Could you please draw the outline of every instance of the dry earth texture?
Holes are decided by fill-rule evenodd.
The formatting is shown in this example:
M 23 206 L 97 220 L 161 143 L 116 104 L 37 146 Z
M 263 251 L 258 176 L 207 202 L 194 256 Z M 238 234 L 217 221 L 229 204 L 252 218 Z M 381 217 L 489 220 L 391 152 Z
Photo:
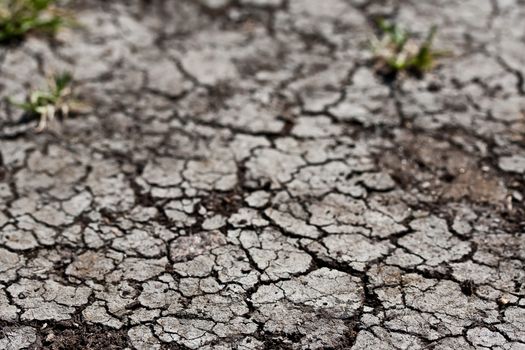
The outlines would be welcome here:
M 89 1 L 71 4 L 81 26 L 63 30 L 55 40 L 33 37 L 0 50 L 0 345 L 0 349 L 240 349 L 460 349 L 525 350 L 525 208 L 523 201 L 525 186 L 525 2 L 521 0 L 442 0 L 438 1 L 316 0 Z M 421 79 L 408 77 L 385 81 L 374 72 L 367 44 L 378 16 L 387 18 L 425 34 L 432 23 L 440 27 L 434 46 L 452 53 Z M 34 132 L 36 121 L 26 122 L 4 97 L 24 98 L 29 88 L 42 86 L 49 71 L 72 70 L 78 94 L 92 106 L 92 112 L 56 123 L 42 133 Z

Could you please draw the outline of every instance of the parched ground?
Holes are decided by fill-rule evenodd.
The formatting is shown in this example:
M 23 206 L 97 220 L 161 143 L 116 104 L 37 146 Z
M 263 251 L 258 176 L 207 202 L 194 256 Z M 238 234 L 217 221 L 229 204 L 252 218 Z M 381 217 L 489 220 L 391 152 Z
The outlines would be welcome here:
M 82 27 L 62 32 L 55 42 L 34 37 L 0 52 L 0 349 L 381 349 L 474 349 L 525 350 L 525 26 L 525 3 L 521 0 L 378 1 L 374 0 L 229 0 L 89 1 L 77 3 L 75 13 Z M 435 47 L 452 53 L 425 79 L 407 78 L 384 82 L 373 70 L 366 44 L 373 31 L 372 17 L 389 17 L 423 35 L 432 23 L 440 27 Z M 9 96 L 23 98 L 30 87 L 44 84 L 46 71 L 73 70 L 79 95 L 93 107 L 93 112 L 57 123 L 42 134 L 2 99 Z

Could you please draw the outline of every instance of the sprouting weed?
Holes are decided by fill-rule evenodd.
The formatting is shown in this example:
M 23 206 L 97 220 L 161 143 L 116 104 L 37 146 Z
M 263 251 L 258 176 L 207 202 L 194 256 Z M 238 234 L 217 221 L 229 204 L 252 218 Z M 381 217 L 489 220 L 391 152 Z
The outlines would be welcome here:
M 0 0 L 0 45 L 21 39 L 31 32 L 36 32 L 54 35 L 60 27 L 71 24 L 73 22 L 64 10 L 59 9 L 56 5 L 57 0 Z
M 36 129 L 38 132 L 43 131 L 52 120 L 58 115 L 66 117 L 71 113 L 78 113 L 86 111 L 87 106 L 83 103 L 75 99 L 72 93 L 72 76 L 68 71 L 48 78 L 48 88 L 45 90 L 37 90 L 29 94 L 26 102 L 17 102 L 10 100 L 12 104 L 24 110 L 30 116 L 35 116 L 39 117 L 39 122 Z
M 437 26 L 432 26 L 423 42 L 418 42 L 411 33 L 395 24 L 380 19 L 378 26 L 381 33 L 379 37 L 374 37 L 371 41 L 371 47 L 378 71 L 388 74 L 393 73 L 395 74 L 404 71 L 421 75 L 430 70 L 435 66 L 436 59 L 444 54 L 432 49 L 432 43 L 437 31 Z

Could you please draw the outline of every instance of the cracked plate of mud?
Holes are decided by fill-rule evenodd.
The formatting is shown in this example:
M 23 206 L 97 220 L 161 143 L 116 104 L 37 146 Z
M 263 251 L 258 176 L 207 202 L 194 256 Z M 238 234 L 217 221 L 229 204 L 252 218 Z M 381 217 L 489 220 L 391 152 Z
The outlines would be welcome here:
M 525 350 L 525 6 L 522 0 L 451 0 L 429 1 L 370 0 L 161 0 L 49 2 L 46 16 L 58 22 L 29 21 L 32 30 L 22 31 L 14 6 L 30 6 L 32 0 L 0 1 L 0 25 L 0 349 L 139 349 L 261 350 L 266 349 Z

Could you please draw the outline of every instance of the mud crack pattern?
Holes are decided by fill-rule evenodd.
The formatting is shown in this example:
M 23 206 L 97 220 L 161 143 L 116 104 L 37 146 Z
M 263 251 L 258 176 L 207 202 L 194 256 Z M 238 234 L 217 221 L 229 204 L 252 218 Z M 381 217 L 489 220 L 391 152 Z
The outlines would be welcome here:
M 44 133 L 34 134 L 34 123 L 19 123 L 20 113 L 0 101 L 0 349 L 254 349 L 474 349 L 525 350 L 525 238 L 524 234 L 525 146 L 525 4 L 520 0 L 445 0 L 435 1 L 319 0 L 87 1 L 73 5 L 82 27 L 64 31 L 54 43 L 34 37 L 0 52 L 0 96 L 23 97 L 28 87 L 41 85 L 48 70 L 72 70 L 78 82 L 77 91 L 94 106 L 92 114 L 63 121 Z M 372 70 L 365 40 L 373 33 L 372 18 L 389 17 L 423 34 L 431 23 L 440 26 L 436 47 L 453 53 L 423 79 L 382 80 Z

